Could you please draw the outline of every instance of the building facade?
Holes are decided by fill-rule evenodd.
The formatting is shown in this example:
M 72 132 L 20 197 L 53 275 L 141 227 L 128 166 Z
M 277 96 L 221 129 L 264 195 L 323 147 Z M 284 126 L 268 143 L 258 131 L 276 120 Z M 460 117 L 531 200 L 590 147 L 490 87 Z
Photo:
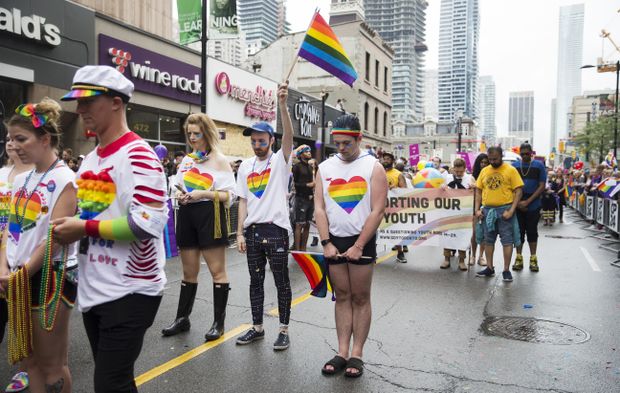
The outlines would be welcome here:
M 479 30 L 479 11 L 478 0 L 442 0 L 440 15 L 439 49 L 438 101 L 439 121 L 444 122 L 454 121 L 456 112 L 461 111 L 466 116 L 477 121 L 478 115 L 478 52 Z
M 568 115 L 573 97 L 581 95 L 581 71 L 583 52 L 583 40 L 584 4 L 576 4 L 567 6 L 560 7 L 559 20 L 558 64 L 557 73 L 556 107 L 555 120 L 555 134 L 552 141 L 551 146 L 557 146 L 560 139 L 566 139 L 568 135 Z
M 392 132 L 391 115 L 391 100 L 392 92 L 391 83 L 393 52 L 390 46 L 372 29 L 356 17 L 352 21 L 331 25 L 358 73 L 358 78 L 352 88 L 348 88 L 343 82 L 304 59 L 299 59 L 294 71 L 289 78 L 289 85 L 304 93 L 319 98 L 324 90 L 328 95 L 327 103 L 342 110 L 359 116 L 365 139 L 364 143 L 389 149 Z M 297 49 L 304 37 L 305 31 L 284 36 L 249 58 L 244 66 L 249 70 L 254 70 L 257 74 L 276 80 L 282 80 L 285 76 L 296 58 Z M 282 58 L 282 61 L 270 61 L 274 58 Z
M 492 76 L 481 76 L 479 79 L 479 133 L 482 140 L 484 140 L 487 145 L 494 145 L 497 134 L 497 129 L 495 117 L 496 107 L 496 87 L 494 82 Z
M 425 113 L 425 89 L 424 66 L 424 54 L 427 49 L 425 42 L 426 16 L 427 0 L 400 1 L 364 0 L 365 20 L 394 49 L 394 61 L 392 79 L 393 98 L 392 103 L 392 116 L 394 120 L 403 120 L 408 126 L 423 120 Z M 339 0 L 332 0 L 333 4 Z
M 239 21 L 239 28 L 245 35 L 246 51 L 247 55 L 252 55 L 276 40 L 280 35 L 288 33 L 289 26 L 285 18 L 286 11 L 283 0 L 237 0 L 237 9 Z
M 534 91 L 524 91 L 522 92 L 509 92 L 509 119 L 508 128 L 509 136 L 512 136 L 528 140 L 531 143 L 533 143 L 534 133 Z
M 438 120 L 438 71 L 435 69 L 431 70 L 425 70 L 425 86 L 424 90 L 425 94 L 424 101 L 424 120 Z
M 600 91 L 586 91 L 581 95 L 573 98 L 568 115 L 568 127 L 569 131 L 568 138 L 571 139 L 584 131 L 589 122 L 596 122 L 600 116 L 613 116 L 614 111 L 615 93 L 613 90 L 602 90 Z

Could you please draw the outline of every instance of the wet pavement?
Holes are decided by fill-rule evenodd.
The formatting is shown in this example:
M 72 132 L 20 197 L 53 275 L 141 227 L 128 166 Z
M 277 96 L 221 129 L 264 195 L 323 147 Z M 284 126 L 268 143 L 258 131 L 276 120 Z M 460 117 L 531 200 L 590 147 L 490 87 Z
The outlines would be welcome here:
M 171 259 L 166 268 L 169 280 L 158 316 L 146 337 L 142 354 L 136 366 L 140 392 L 522 392 L 620 392 L 620 269 L 610 266 L 615 254 L 602 248 L 610 239 L 584 228 L 586 224 L 573 213 L 567 213 L 567 223 L 540 228 L 539 259 L 541 272 L 515 271 L 513 283 L 502 283 L 500 270 L 495 278 L 475 278 L 476 267 L 468 272 L 460 272 L 455 260 L 448 271 L 438 269 L 443 257 L 440 249 L 430 247 L 410 250 L 407 264 L 396 263 L 394 254 L 388 251 L 376 267 L 373 285 L 373 324 L 365 351 L 366 373 L 355 381 L 341 376 L 325 377 L 320 374 L 321 365 L 335 354 L 336 342 L 332 302 L 328 299 L 307 298 L 308 283 L 292 258 L 290 262 L 294 304 L 290 328 L 291 346 L 287 351 L 273 352 L 272 345 L 277 336 L 278 320 L 271 312 L 277 305 L 273 278 L 268 275 L 266 281 L 266 339 L 243 347 L 236 346 L 234 341 L 251 320 L 248 296 L 249 279 L 244 257 L 231 248 L 228 253 L 228 272 L 232 288 L 226 323 L 227 335 L 220 341 L 204 346 L 204 335 L 212 320 L 212 284 L 205 265 L 202 272 L 190 332 L 169 338 L 162 338 L 159 331 L 175 317 L 181 273 L 180 261 Z M 79 312 L 72 315 L 70 361 L 75 392 L 92 392 L 93 363 Z M 0 364 L 0 381 L 8 381 L 14 370 L 3 360 Z M 6 358 L 6 347 L 4 343 L 0 349 L 0 360 Z

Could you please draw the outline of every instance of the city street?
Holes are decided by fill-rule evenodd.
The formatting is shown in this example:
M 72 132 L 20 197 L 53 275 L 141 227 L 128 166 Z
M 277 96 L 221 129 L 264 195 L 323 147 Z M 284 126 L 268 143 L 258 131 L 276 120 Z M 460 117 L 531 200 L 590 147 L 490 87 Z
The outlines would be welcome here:
M 491 279 L 475 278 L 475 269 L 461 273 L 454 262 L 450 271 L 440 270 L 441 250 L 434 248 L 413 249 L 408 255 L 409 264 L 396 264 L 393 252 L 383 253 L 375 273 L 373 289 L 373 324 L 365 352 L 366 374 L 357 380 L 322 376 L 319 369 L 334 353 L 336 346 L 332 301 L 309 297 L 306 278 L 292 259 L 290 263 L 294 301 L 290 331 L 292 344 L 288 351 L 277 353 L 271 348 L 277 333 L 278 322 L 273 310 L 277 306 L 272 277 L 266 279 L 266 339 L 243 347 L 236 346 L 234 341 L 251 320 L 248 296 L 248 276 L 244 257 L 231 248 L 228 253 L 228 271 L 232 288 L 225 338 L 204 346 L 203 337 L 212 320 L 211 280 L 206 270 L 202 271 L 198 298 L 191 318 L 193 325 L 189 333 L 163 339 L 159 333 L 175 316 L 181 270 L 179 259 L 170 260 L 167 267 L 168 279 L 165 296 L 154 325 L 148 333 L 136 369 L 140 392 L 402 392 L 617 392 L 620 385 L 620 300 L 618 293 L 620 270 L 608 265 L 614 254 L 599 247 L 604 241 L 592 237 L 594 232 L 583 229 L 586 224 L 571 211 L 565 224 L 557 224 L 551 228 L 541 226 L 539 259 L 541 270 L 537 275 L 526 270 L 515 274 L 514 283 L 503 283 L 499 274 Z M 75 392 L 92 392 L 93 363 L 79 312 L 74 312 L 71 328 L 70 364 Z M 519 329 L 518 333 L 533 342 L 526 342 L 489 335 L 483 327 L 493 330 L 498 317 L 519 317 L 538 319 L 538 325 Z M 3 359 L 0 380 L 7 382 L 13 371 Z M 6 348 L 3 344 L 0 357 L 6 360 Z

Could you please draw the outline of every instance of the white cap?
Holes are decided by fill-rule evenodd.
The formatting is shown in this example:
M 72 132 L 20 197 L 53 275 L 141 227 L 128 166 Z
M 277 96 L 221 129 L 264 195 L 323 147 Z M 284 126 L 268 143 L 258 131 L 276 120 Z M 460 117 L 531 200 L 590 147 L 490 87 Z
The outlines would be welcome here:
M 78 69 L 74 76 L 71 91 L 60 99 L 64 101 L 74 100 L 79 98 L 95 96 L 103 94 L 115 95 L 119 95 L 127 101 L 132 95 L 134 88 L 133 83 L 112 66 L 88 65 Z

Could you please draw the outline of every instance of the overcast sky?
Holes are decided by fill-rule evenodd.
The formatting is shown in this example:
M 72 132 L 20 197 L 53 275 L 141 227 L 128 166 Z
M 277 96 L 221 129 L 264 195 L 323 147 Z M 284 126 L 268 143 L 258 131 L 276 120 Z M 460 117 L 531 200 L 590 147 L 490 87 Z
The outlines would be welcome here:
M 479 62 L 481 75 L 492 75 L 496 84 L 496 121 L 499 135 L 507 135 L 508 111 L 508 94 L 512 91 L 533 90 L 535 95 L 535 150 L 545 153 L 549 150 L 549 139 L 551 99 L 555 97 L 556 88 L 559 6 L 580 3 L 576 1 L 554 0 L 479 0 L 481 17 Z M 608 30 L 620 46 L 620 0 L 584 0 L 585 8 L 583 47 L 583 64 L 595 64 L 597 57 L 602 56 L 603 42 L 606 57 L 614 60 L 620 58 L 620 53 L 613 54 L 611 44 L 600 37 L 601 28 Z M 293 31 L 305 30 L 315 8 L 320 6 L 322 15 L 328 18 L 330 0 L 287 0 L 287 16 Z M 427 44 L 429 49 L 426 55 L 426 69 L 436 69 L 438 62 L 438 49 L 440 0 L 428 0 L 427 17 Z M 582 70 L 582 90 L 615 89 L 615 73 L 598 73 L 593 69 Z

